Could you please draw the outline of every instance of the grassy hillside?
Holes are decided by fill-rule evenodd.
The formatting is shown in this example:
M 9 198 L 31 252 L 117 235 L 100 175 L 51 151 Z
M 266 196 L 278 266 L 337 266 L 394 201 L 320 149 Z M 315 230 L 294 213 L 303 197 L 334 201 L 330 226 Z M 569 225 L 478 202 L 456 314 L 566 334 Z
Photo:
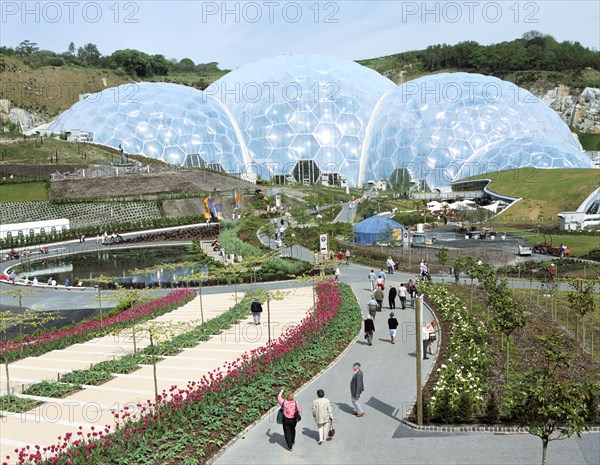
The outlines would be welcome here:
M 119 161 L 118 151 L 92 144 L 68 142 L 53 138 L 43 138 L 41 142 L 38 138 L 30 137 L 28 138 L 21 138 L 5 141 L 0 146 L 0 165 L 9 164 L 36 165 L 48 165 L 52 164 L 69 165 L 93 164 L 97 165 L 108 164 L 114 159 L 115 163 Z
M 499 217 L 498 221 L 502 223 L 515 223 L 558 224 L 557 212 L 576 210 L 583 201 L 594 190 L 600 186 L 600 170 L 592 169 L 556 169 L 550 170 L 526 168 L 488 173 L 475 178 L 492 178 L 489 189 L 500 194 L 523 198 Z
M 126 77 L 120 77 L 111 70 L 73 66 L 65 66 L 61 67 L 47 66 L 34 69 L 28 66 L 17 56 L 7 56 L 0 54 L 0 58 L 4 65 L 4 69 L 0 74 L 2 84 L 0 88 L 0 99 L 8 99 L 16 106 L 23 108 L 46 120 L 51 119 L 78 101 L 78 94 L 96 92 L 131 81 Z
M 34 182 L 36 183 L 0 184 L 0 203 L 5 202 L 12 202 L 16 201 L 21 202 L 43 201 L 48 200 L 48 191 L 45 182 Z

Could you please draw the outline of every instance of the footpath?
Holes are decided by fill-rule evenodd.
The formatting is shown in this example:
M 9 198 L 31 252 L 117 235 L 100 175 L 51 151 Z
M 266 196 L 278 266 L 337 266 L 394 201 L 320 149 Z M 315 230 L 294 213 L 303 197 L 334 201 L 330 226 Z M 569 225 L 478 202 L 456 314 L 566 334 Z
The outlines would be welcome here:
M 76 433 L 81 427 L 85 433 L 115 425 L 114 412 L 126 406 L 135 409 L 135 405 L 154 398 L 154 381 L 152 365 L 142 365 L 139 369 L 129 374 L 117 375 L 111 380 L 98 386 L 85 385 L 83 390 L 60 399 L 34 396 L 25 396 L 42 402 L 39 406 L 25 413 L 0 412 L 0 455 L 3 459 L 8 455 L 14 456 L 14 449 L 28 446 L 55 444 L 58 438 L 68 432 Z M 190 380 L 198 380 L 211 371 L 223 367 L 225 363 L 234 360 L 246 352 L 266 344 L 268 339 L 266 305 L 260 326 L 255 326 L 250 315 L 230 329 L 178 354 L 166 357 L 157 364 L 158 392 L 168 391 L 174 384 L 184 388 Z M 22 387 L 44 380 L 56 380 L 58 375 L 78 369 L 88 368 L 90 364 L 119 357 L 133 352 L 133 340 L 130 334 L 125 333 L 117 336 L 109 335 L 63 349 L 53 351 L 38 357 L 30 357 L 9 365 L 11 384 L 18 394 Z M 279 337 L 286 326 L 294 325 L 304 317 L 312 305 L 312 287 L 299 287 L 285 290 L 285 299 L 271 301 L 270 307 L 272 338 Z M 236 303 L 234 293 L 205 295 L 202 302 L 205 321 L 215 317 L 226 311 Z M 158 317 L 153 321 L 174 322 L 200 322 L 200 302 L 197 296 L 193 301 L 174 311 Z M 5 367 L 0 365 L 0 383 L 4 394 L 6 390 Z M 148 337 L 136 339 L 137 348 L 149 345 Z
M 372 346 L 368 346 L 360 333 L 348 349 L 327 370 L 296 393 L 296 398 L 303 410 L 302 421 L 297 425 L 296 444 L 291 452 L 286 447 L 282 427 L 275 422 L 277 392 L 273 392 L 273 407 L 271 413 L 241 435 L 215 459 L 214 465 L 255 464 L 374 464 L 541 464 L 541 440 L 526 433 L 510 434 L 497 434 L 489 432 L 455 433 L 415 430 L 402 421 L 416 398 L 416 346 L 414 321 L 415 313 L 413 308 L 392 310 L 400 323 L 396 344 L 390 344 L 387 328 L 388 309 L 386 296 L 383 312 L 377 314 L 375 321 L 376 330 Z M 600 461 L 600 433 L 584 433 L 581 438 L 550 442 L 548 453 L 548 464 L 578 464 L 597 465 Z M 334 407 L 336 436 L 318 446 L 318 432 L 310 411 L 317 389 L 323 389 Z M 364 310 L 371 294 L 367 278 L 368 268 L 351 264 L 341 268 L 341 281 L 350 284 Z M 352 365 L 357 361 L 361 363 L 364 376 L 365 390 L 360 399 L 366 415 L 359 418 L 354 416 L 350 396 L 350 381 L 353 374 Z M 396 286 L 414 276 L 396 273 L 387 277 L 386 284 L 392 283 Z M 424 381 L 436 358 L 431 356 L 422 362 Z M 424 310 L 424 320 L 431 320 L 430 310 Z

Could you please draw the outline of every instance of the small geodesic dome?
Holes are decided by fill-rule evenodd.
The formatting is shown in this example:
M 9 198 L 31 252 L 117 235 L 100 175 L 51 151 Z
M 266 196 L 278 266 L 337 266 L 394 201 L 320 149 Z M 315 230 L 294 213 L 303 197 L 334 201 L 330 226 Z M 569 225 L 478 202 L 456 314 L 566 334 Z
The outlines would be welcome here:
M 380 216 L 373 216 L 358 223 L 353 227 L 354 237 L 354 243 L 368 244 L 390 242 L 393 238 L 392 234 L 394 229 L 401 228 L 404 234 L 405 229 L 402 225 L 389 218 Z

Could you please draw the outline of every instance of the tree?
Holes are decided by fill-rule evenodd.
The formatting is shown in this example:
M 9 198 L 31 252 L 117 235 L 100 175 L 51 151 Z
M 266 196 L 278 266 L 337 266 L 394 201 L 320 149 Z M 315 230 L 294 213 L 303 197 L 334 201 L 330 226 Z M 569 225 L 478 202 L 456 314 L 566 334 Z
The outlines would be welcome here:
M 20 54 L 26 54 L 28 55 L 38 51 L 39 49 L 38 44 L 34 42 L 32 42 L 28 40 L 23 40 L 16 48 L 16 52 Z
M 574 291 L 570 291 L 567 295 L 568 300 L 571 307 L 577 314 L 577 318 L 575 336 L 576 341 L 579 341 L 579 319 L 581 316 L 582 329 L 583 337 L 585 337 L 585 328 L 583 319 L 585 315 L 596 310 L 596 305 L 594 299 L 594 291 L 596 284 L 600 282 L 600 280 L 590 280 L 586 281 L 581 278 L 567 280 L 574 289 Z
M 510 336 L 515 330 L 524 326 L 526 320 L 524 307 L 514 296 L 509 289 L 506 280 L 501 280 L 492 285 L 486 286 L 488 291 L 488 304 L 494 312 L 494 316 L 493 325 L 496 330 L 501 332 L 506 337 L 506 383 L 509 379 L 510 347 Z
M 449 252 L 447 248 L 441 248 L 436 251 L 435 255 L 439 262 L 442 267 L 443 267 L 448 264 L 450 260 L 450 256 Z
M 70 42 L 70 43 L 67 50 L 67 54 L 71 56 L 75 56 L 76 47 L 74 43 L 75 42 Z
M 567 365 L 569 361 L 568 355 L 560 350 L 564 345 L 564 341 L 557 337 L 540 337 L 545 349 L 544 362 L 535 364 L 525 374 L 523 378 L 510 387 L 511 401 L 513 408 L 512 412 L 517 421 L 521 426 L 526 428 L 529 433 L 538 437 L 542 440 L 542 465 L 546 465 L 548 442 L 570 437 L 575 433 L 580 438 L 581 432 L 589 429 L 586 423 L 587 409 L 585 396 L 589 395 L 589 391 L 579 384 L 560 378 L 558 372 L 559 368 Z
M 96 45 L 91 43 L 87 43 L 83 47 L 79 47 L 77 55 L 79 60 L 85 65 L 90 66 L 97 66 L 100 62 L 101 55 Z

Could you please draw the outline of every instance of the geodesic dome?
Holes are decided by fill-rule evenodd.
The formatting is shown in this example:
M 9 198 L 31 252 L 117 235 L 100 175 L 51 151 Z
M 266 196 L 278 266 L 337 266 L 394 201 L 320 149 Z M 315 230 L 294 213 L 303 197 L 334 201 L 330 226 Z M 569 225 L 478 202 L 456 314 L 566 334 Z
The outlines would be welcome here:
M 176 164 L 182 164 L 188 154 L 198 154 L 207 164 L 220 165 L 225 172 L 237 172 L 248 161 L 243 158 L 243 150 L 231 120 L 220 102 L 196 89 L 176 84 L 143 82 L 126 84 L 89 95 L 61 114 L 49 127 L 54 132 L 80 130 L 93 133 L 93 142 L 117 148 L 121 145 L 125 153 L 138 154 Z
M 521 139 L 499 141 L 485 146 L 476 152 L 468 159 L 464 163 L 455 176 L 456 180 L 491 172 L 496 171 L 530 167 L 543 169 L 560 168 L 594 168 L 590 157 L 575 148 L 571 145 L 546 139 L 520 138 Z
M 376 242 L 382 243 L 391 241 L 393 236 L 392 231 L 399 228 L 405 231 L 405 228 L 397 222 L 387 217 L 379 216 L 373 216 L 362 221 L 353 226 L 354 238 L 354 243 L 368 244 L 372 244 Z
M 524 138 L 547 139 L 580 152 L 580 146 L 568 127 L 555 112 L 529 92 L 511 83 L 492 77 L 467 73 L 445 73 L 425 77 L 403 84 L 382 99 L 372 117 L 372 127 L 366 141 L 366 151 L 359 182 L 364 183 L 371 179 L 389 179 L 401 172 L 408 172 L 413 180 L 424 180 L 430 188 L 449 186 L 465 161 L 478 151 L 489 145 L 501 141 Z
M 365 132 L 374 107 L 381 96 L 396 87 L 393 82 L 374 71 L 349 60 L 323 56 L 277 56 L 246 65 L 226 75 L 207 88 L 205 92 L 218 98 L 230 109 L 239 126 L 258 175 L 267 179 L 275 175 L 292 176 L 299 182 L 315 182 L 323 174 L 339 175 L 346 178 L 351 186 L 358 186 L 358 175 Z

